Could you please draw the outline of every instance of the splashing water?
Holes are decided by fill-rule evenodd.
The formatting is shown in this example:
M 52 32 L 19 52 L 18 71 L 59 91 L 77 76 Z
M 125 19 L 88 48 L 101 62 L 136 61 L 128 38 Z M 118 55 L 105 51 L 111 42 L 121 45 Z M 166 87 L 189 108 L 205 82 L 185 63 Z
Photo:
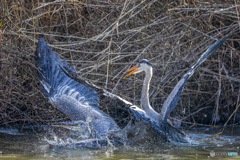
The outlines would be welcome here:
M 12 156 L 8 154 L 13 154 L 19 159 L 25 157 L 21 159 L 30 159 L 25 155 L 27 155 L 31 158 L 39 159 L 46 158 L 50 159 L 53 157 L 63 159 L 70 158 L 95 159 L 99 158 L 132 159 L 142 158 L 151 159 L 174 159 L 178 158 L 191 159 L 206 159 L 210 157 L 210 151 L 219 152 L 236 152 L 240 154 L 239 150 L 240 138 L 239 134 L 240 128 L 235 127 L 234 134 L 231 134 L 231 128 L 226 128 L 224 134 L 219 137 L 209 138 L 208 137 L 218 132 L 222 128 L 216 129 L 209 128 L 206 132 L 202 133 L 208 128 L 199 128 L 190 130 L 187 134 L 187 138 L 190 143 L 185 144 L 177 143 L 169 143 L 160 138 L 159 134 L 154 133 L 154 129 L 146 127 L 143 124 L 135 123 L 135 125 L 130 124 L 119 133 L 122 134 L 126 132 L 128 138 L 127 144 L 119 147 L 110 146 L 98 149 L 84 148 L 80 148 L 74 145 L 81 139 L 94 137 L 86 126 L 77 132 L 71 132 L 67 129 L 54 127 L 47 127 L 43 130 L 35 132 L 28 130 L 21 135 L 12 135 L 1 133 L 0 140 L 0 149 L 4 154 L 1 156 Z M 236 158 L 240 158 L 240 157 L 233 157 Z

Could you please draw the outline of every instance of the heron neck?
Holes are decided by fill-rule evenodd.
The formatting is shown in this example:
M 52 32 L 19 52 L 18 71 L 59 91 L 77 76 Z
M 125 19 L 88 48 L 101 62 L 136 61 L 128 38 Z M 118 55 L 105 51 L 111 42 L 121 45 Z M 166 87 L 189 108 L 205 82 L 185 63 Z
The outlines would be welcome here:
M 150 83 L 152 76 L 152 71 L 151 69 L 147 72 L 145 72 L 145 76 L 142 89 L 141 100 L 141 108 L 147 112 L 151 109 L 152 109 L 149 102 L 149 89 Z

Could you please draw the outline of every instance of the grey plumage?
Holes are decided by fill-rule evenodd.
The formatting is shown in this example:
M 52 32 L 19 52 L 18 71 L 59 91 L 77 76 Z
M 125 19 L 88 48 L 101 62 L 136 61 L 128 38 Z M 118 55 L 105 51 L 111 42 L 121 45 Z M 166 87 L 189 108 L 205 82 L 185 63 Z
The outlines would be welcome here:
M 95 128 L 97 137 L 101 139 L 104 145 L 107 137 L 120 129 L 111 117 L 99 109 L 99 100 L 98 96 L 101 95 L 109 97 L 117 101 L 121 102 L 121 104 L 130 109 L 136 118 L 140 119 L 154 126 L 156 130 L 163 133 L 167 137 L 169 141 L 183 142 L 187 142 L 184 138 L 185 136 L 183 132 L 171 125 L 168 120 L 168 116 L 175 106 L 179 99 L 184 86 L 189 77 L 193 74 L 200 64 L 224 42 L 228 36 L 226 36 L 215 43 L 211 46 L 209 48 L 188 71 L 177 84 L 167 98 L 162 107 L 161 113 L 159 114 L 149 105 L 148 94 L 149 83 L 151 79 L 151 75 L 146 75 L 143 90 L 141 101 L 141 108 L 138 107 L 116 95 L 109 92 L 94 84 L 90 81 L 85 79 L 78 75 L 73 67 L 68 67 L 65 60 L 61 60 L 58 54 L 51 50 L 51 48 L 45 43 L 43 39 L 39 40 L 35 56 L 36 66 L 38 69 L 38 76 L 41 83 L 40 88 L 44 95 L 61 111 L 74 121 L 80 121 L 84 123 L 88 117 L 91 118 L 91 123 Z M 78 142 L 80 144 L 93 145 L 97 144 L 97 141 L 91 140 Z M 153 66 L 148 60 L 142 60 L 138 63 L 145 63 L 153 68 Z
M 223 44 L 228 37 L 228 35 L 223 38 L 217 41 L 212 45 L 209 48 L 205 53 L 203 53 L 196 63 L 190 68 L 188 72 L 184 75 L 171 92 L 165 101 L 162 107 L 160 115 L 160 121 L 162 122 L 166 122 L 168 116 L 175 106 L 179 99 L 184 86 L 187 81 L 200 65 L 214 52 L 217 48 Z
M 69 77 L 61 71 L 60 66 L 68 67 L 66 61 L 61 59 L 57 53 L 56 53 L 45 43 L 43 38 L 41 38 L 38 43 L 37 48 L 35 54 L 35 59 L 37 70 L 38 77 L 41 83 L 40 86 L 41 90 L 46 97 L 51 101 L 54 106 L 69 117 L 73 121 L 82 121 L 86 122 L 87 118 L 91 120 L 90 124 L 94 127 L 96 134 L 96 138 L 103 138 L 108 136 L 108 135 L 117 131 L 120 129 L 114 120 L 108 115 L 99 109 L 99 98 L 97 92 L 93 89 L 82 84 Z M 70 70 L 76 73 L 74 67 L 69 67 Z
M 141 103 L 141 108 L 138 107 L 116 95 L 112 94 L 98 86 L 95 85 L 89 81 L 84 79 L 66 67 L 62 68 L 65 73 L 70 77 L 81 83 L 94 89 L 100 94 L 110 97 L 116 100 L 121 101 L 123 105 L 127 106 L 132 112 L 136 118 L 140 119 L 151 125 L 155 127 L 155 129 L 167 136 L 168 140 L 171 141 L 186 143 L 185 135 L 180 129 L 176 128 L 172 125 L 168 119 L 169 115 L 175 106 L 179 99 L 184 86 L 188 79 L 203 62 L 207 58 L 221 45 L 222 45 L 228 36 L 226 36 L 219 40 L 209 47 L 209 49 L 204 53 L 202 55 L 198 60 L 189 70 L 176 85 L 165 101 L 162 107 L 160 115 L 150 106 L 148 98 L 148 91 L 149 85 L 151 78 L 151 72 L 149 72 L 145 76 L 142 92 Z M 138 63 L 144 63 L 149 66 L 154 67 L 148 60 L 142 60 Z

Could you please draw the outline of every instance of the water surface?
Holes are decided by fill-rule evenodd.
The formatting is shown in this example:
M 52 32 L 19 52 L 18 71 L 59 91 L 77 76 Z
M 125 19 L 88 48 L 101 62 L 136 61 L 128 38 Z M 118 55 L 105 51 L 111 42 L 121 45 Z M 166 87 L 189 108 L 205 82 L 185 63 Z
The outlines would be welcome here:
M 94 149 L 74 147 L 51 146 L 46 138 L 50 133 L 29 130 L 21 133 L 14 129 L 0 128 L 0 151 L 0 159 L 15 159 L 19 160 L 24 159 L 24 160 L 37 159 L 41 160 L 44 159 L 105 159 L 120 159 L 124 160 L 129 159 L 174 159 L 240 159 L 240 156 L 217 156 L 211 157 L 209 152 L 213 151 L 218 154 L 221 153 L 236 152 L 240 154 L 239 150 L 240 144 L 240 128 L 235 127 L 233 133 L 231 133 L 232 129 L 231 127 L 227 128 L 222 136 L 213 138 L 207 138 L 211 135 L 217 133 L 221 129 L 201 128 L 191 130 L 187 133 L 189 140 L 189 144 L 169 143 L 163 142 L 149 143 L 147 141 L 136 142 L 133 144 L 126 144 L 126 146 L 116 147 L 108 147 L 100 149 Z

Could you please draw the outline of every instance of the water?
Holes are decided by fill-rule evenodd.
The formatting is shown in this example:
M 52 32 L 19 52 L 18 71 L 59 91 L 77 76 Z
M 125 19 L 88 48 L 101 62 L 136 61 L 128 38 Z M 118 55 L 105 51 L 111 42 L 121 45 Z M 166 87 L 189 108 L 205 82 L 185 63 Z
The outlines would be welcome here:
M 0 151 L 0 159 L 15 159 L 19 160 L 24 159 L 24 160 L 37 159 L 39 160 L 46 159 L 108 159 L 114 160 L 115 159 L 143 159 L 189 159 L 240 159 L 240 156 L 224 156 L 222 155 L 211 157 L 209 152 L 213 151 L 217 154 L 221 153 L 236 152 L 240 154 L 239 148 L 240 146 L 240 128 L 235 127 L 232 135 L 231 130 L 233 128 L 226 128 L 224 133 L 221 137 L 209 138 L 208 137 L 220 131 L 220 129 L 202 128 L 191 130 L 187 133 L 190 142 L 186 144 L 159 142 L 152 143 L 147 140 L 140 140 L 128 145 L 116 148 L 114 147 L 108 147 L 100 149 L 93 149 L 74 147 L 65 147 L 49 145 L 48 138 L 50 136 L 56 136 L 54 131 L 49 132 L 49 127 L 43 131 L 34 131 L 30 130 L 24 131 L 24 134 L 20 134 L 16 129 L 6 128 L 0 128 Z

